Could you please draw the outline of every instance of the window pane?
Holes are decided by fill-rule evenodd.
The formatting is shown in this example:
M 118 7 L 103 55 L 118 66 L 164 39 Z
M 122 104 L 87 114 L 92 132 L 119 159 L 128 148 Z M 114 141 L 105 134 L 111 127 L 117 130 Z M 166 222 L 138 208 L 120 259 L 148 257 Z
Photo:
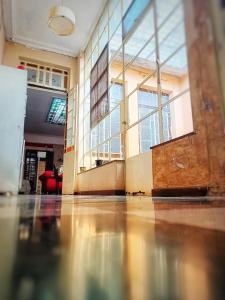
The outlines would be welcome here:
M 96 126 L 96 127 L 92 129 L 91 134 L 91 148 L 95 148 L 97 146 L 98 142 L 98 126 Z
M 126 13 L 123 19 L 123 38 L 125 38 L 127 34 L 131 31 L 133 27 L 138 21 L 149 4 L 150 4 L 151 0 L 134 0 Z
M 150 150 L 150 146 L 151 147 L 160 143 L 159 124 L 159 115 L 160 114 L 156 113 L 147 118 L 141 122 L 139 126 L 140 134 L 140 142 L 141 152 L 145 152 Z
M 124 48 L 125 62 L 126 64 L 132 60 L 137 54 L 139 58 L 144 59 L 148 59 L 149 61 L 151 56 L 155 63 L 155 59 L 155 47 L 154 28 L 153 9 L 151 8 L 148 12 L 145 17 L 126 43 Z M 138 54 L 144 47 L 146 47 L 144 52 L 143 53 L 138 55 Z
M 100 37 L 99 42 L 99 52 L 101 53 L 104 48 L 108 42 L 108 27 L 107 25 Z
M 180 47 L 184 44 L 185 44 L 185 33 L 184 22 L 183 7 L 181 6 L 177 9 L 176 9 L 169 19 L 166 22 L 159 31 L 158 36 L 159 41 L 160 61 L 162 63 L 170 56 Z
M 112 85 L 110 89 L 110 109 L 114 108 L 117 105 L 122 101 L 123 97 L 123 85 L 119 83 L 114 82 L 113 84 L 112 82 Z
M 99 145 L 98 152 L 99 155 L 98 156 L 99 158 L 104 160 L 105 161 L 109 161 L 109 142 L 108 142 L 104 144 L 103 143 L 100 147 Z
M 116 137 L 115 137 L 111 139 L 111 160 L 121 159 L 121 145 L 120 136 Z
M 162 110 L 163 120 L 163 132 L 164 142 L 170 140 L 171 140 L 172 136 L 171 127 L 171 118 L 170 105 L 165 105 L 167 106 L 164 106 Z
M 120 132 L 120 109 L 119 107 L 115 109 L 111 114 L 111 136 L 112 136 Z
M 53 73 L 52 76 L 52 86 L 57 87 L 59 87 L 59 89 L 62 85 L 62 75 L 56 74 Z
M 163 108 L 163 121 L 164 137 L 165 141 L 174 138 L 181 136 L 193 131 L 193 127 L 192 112 L 191 105 L 190 94 L 191 93 L 187 92 L 180 97 L 175 100 Z
M 121 5 L 119 0 L 118 4 L 113 12 L 114 13 L 110 16 L 109 23 L 109 36 L 111 37 L 117 29 L 121 21 L 122 16 L 121 15 Z M 121 36 L 122 34 L 122 29 L 121 31 Z
M 39 71 L 39 83 L 42 84 L 44 83 L 44 72 L 43 71 Z
M 92 169 L 94 167 L 96 167 L 97 153 L 97 148 L 95 149 L 91 152 L 91 165 Z
M 185 46 L 181 49 L 173 56 L 162 66 L 160 70 L 161 74 L 161 84 L 162 90 L 166 92 L 169 96 L 170 100 L 171 99 L 178 95 L 189 88 L 189 77 L 187 61 L 187 55 L 186 48 Z
M 117 30 L 113 35 L 110 41 L 109 42 L 109 61 L 111 60 L 114 55 L 115 55 L 118 50 L 120 54 L 122 59 L 122 50 L 121 45 L 122 47 L 122 26 L 120 25 Z M 122 62 L 122 60 L 121 59 L 121 64 Z M 120 48 L 120 52 L 119 50 Z
M 27 68 L 28 76 L 28 81 L 31 82 L 36 82 L 37 80 L 37 70 Z

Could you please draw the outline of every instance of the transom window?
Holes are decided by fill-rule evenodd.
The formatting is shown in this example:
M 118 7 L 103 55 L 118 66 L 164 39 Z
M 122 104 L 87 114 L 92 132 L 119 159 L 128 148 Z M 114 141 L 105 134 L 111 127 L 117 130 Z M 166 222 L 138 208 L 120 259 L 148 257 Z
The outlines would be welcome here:
M 66 91 L 68 89 L 68 85 L 69 73 L 67 70 L 59 69 L 54 67 L 43 65 L 34 62 L 30 62 L 22 61 L 19 63 L 24 66 L 28 73 L 28 84 L 32 86 L 35 86 L 42 87 L 50 89 Z

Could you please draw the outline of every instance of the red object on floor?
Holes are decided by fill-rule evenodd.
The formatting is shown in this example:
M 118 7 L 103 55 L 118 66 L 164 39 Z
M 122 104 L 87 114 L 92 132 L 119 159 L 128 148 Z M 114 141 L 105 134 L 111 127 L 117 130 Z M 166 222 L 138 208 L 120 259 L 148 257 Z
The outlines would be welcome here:
M 57 186 L 56 179 L 54 176 L 54 175 L 53 171 L 45 171 L 39 178 L 40 181 L 42 182 L 43 190 L 42 192 L 47 194 L 50 193 L 62 193 L 62 184 L 63 176 L 62 174 L 58 176 L 58 190 L 60 191 L 57 191 Z
M 16 69 L 25 70 L 25 67 L 22 65 L 16 67 L 18 68 Z

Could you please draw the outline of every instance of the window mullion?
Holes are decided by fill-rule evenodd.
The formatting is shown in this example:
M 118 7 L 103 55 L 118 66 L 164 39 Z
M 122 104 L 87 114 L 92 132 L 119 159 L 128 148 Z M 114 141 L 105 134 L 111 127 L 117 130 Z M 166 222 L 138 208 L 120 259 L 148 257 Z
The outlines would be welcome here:
M 158 31 L 157 26 L 158 28 L 157 19 L 157 14 L 156 1 L 154 1 L 153 6 L 154 25 L 155 35 L 156 51 L 156 55 L 157 81 L 158 102 L 158 109 L 159 127 L 159 131 L 160 143 L 163 143 L 164 140 L 163 135 L 163 124 L 162 105 L 162 95 L 161 82 L 160 63 L 160 57 L 159 44 Z

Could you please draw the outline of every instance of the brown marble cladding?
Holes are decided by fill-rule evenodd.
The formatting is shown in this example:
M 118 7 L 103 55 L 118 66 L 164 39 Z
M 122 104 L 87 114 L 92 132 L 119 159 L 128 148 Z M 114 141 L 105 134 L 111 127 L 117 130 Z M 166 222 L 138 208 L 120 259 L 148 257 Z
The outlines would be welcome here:
M 155 148 L 153 150 L 153 180 L 154 188 L 180 187 L 205 186 L 209 187 L 209 194 L 225 195 L 225 137 L 221 111 L 221 92 L 219 86 L 218 71 L 216 62 L 215 49 L 210 20 L 208 0 L 187 0 L 185 2 L 187 37 L 189 65 L 190 84 L 192 104 L 194 127 L 196 134 Z

